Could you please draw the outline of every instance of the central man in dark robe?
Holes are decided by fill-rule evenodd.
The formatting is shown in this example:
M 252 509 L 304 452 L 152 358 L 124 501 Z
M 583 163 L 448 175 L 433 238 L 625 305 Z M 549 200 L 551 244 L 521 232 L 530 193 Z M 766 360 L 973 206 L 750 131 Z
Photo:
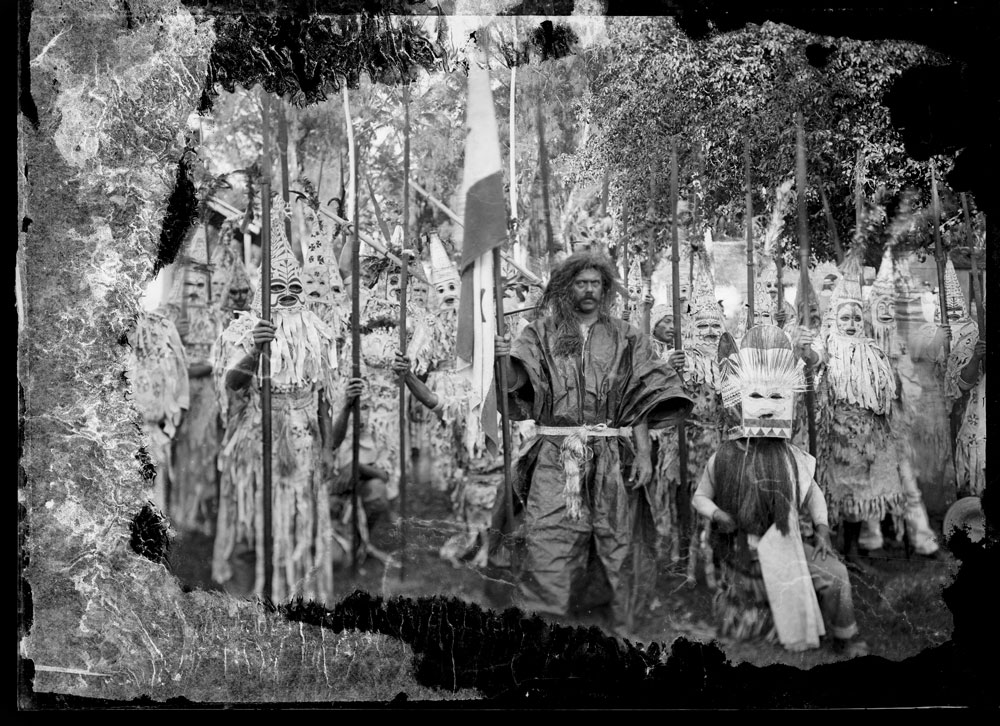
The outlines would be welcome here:
M 572 255 L 553 271 L 540 303 L 545 315 L 528 326 L 511 346 L 508 338 L 497 338 L 497 357 L 507 356 L 509 410 L 513 420 L 535 419 L 537 436 L 530 449 L 519 457 L 515 479 L 514 523 L 504 521 L 504 504 L 497 505 L 496 529 L 514 535 L 513 564 L 519 575 L 520 605 L 530 612 L 572 618 L 588 605 L 609 604 L 610 627 L 621 632 L 637 613 L 655 580 L 655 527 L 648 504 L 655 499 L 649 430 L 676 424 L 689 413 L 694 402 L 684 394 L 679 376 L 655 355 L 648 336 L 608 312 L 614 295 L 622 290 L 611 261 L 602 253 L 587 251 Z M 603 590 L 611 596 L 600 604 L 593 594 Z

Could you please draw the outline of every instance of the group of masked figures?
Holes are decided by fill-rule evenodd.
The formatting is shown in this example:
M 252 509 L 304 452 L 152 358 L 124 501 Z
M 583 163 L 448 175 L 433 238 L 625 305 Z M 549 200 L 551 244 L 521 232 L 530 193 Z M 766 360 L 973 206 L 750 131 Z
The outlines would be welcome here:
M 720 565 L 715 604 L 723 634 L 741 637 L 772 636 L 792 651 L 816 646 L 826 632 L 841 644 L 857 640 L 847 570 L 830 545 L 830 527 L 838 530 L 847 562 L 882 551 L 884 531 L 892 531 L 919 555 L 933 557 L 939 548 L 920 487 L 949 485 L 962 494 L 980 495 L 985 485 L 985 350 L 949 259 L 945 269 L 948 327 L 925 319 L 907 264 L 888 247 L 873 285 L 864 290 L 861 263 L 850 254 L 820 295 L 807 285 L 797 305 L 778 305 L 776 274 L 764 267 L 733 331 L 727 331 L 707 252 L 696 251 L 690 286 L 681 291 L 680 348 L 675 349 L 674 310 L 646 299 L 650 336 L 626 320 L 640 309 L 611 306 L 618 281 L 607 256 L 593 250 L 575 254 L 555 268 L 531 316 L 513 316 L 508 391 L 514 466 L 505 480 L 500 459 L 484 447 L 467 376 L 456 367 L 459 273 L 438 237 L 430 235 L 422 275 L 408 275 L 406 345 L 400 342 L 401 269 L 386 256 L 364 255 L 360 272 L 360 378 L 353 376 L 350 298 L 335 258 L 331 231 L 312 215 L 300 265 L 283 231 L 288 207 L 272 210 L 271 289 L 262 291 L 235 249 L 220 242 L 209 257 L 197 234 L 183 253 L 170 296 L 157 312 L 143 312 L 132 334 L 132 381 L 157 473 L 153 498 L 177 529 L 214 536 L 212 578 L 230 591 L 263 592 L 264 571 L 261 351 L 267 343 L 272 409 L 272 597 L 332 601 L 334 568 L 356 554 L 354 519 L 360 520 L 362 547 L 390 562 L 365 536 L 377 522 L 393 522 L 403 456 L 451 501 L 454 529 L 440 556 L 487 569 L 487 583 L 503 568 L 515 573 L 517 603 L 527 610 L 564 618 L 603 606 L 614 629 L 634 626 L 636 613 L 647 612 L 656 573 L 688 554 L 688 578 L 700 558 L 710 586 Z M 361 411 L 358 480 L 354 481 L 352 407 L 356 398 Z M 400 382 L 409 389 L 405 445 L 400 445 Z M 688 502 L 697 516 L 687 532 L 680 525 Z M 949 412 L 962 416 L 956 439 L 949 433 Z M 271 322 L 261 322 L 261 302 L 270 294 Z M 641 298 L 637 282 L 626 280 L 633 303 Z M 803 393 L 814 392 L 811 422 Z M 815 455 L 808 453 L 812 427 Z
M 396 520 L 401 454 L 410 457 L 410 475 L 430 472 L 428 484 L 449 497 L 453 513 L 440 555 L 456 565 L 478 557 L 496 494 L 496 459 L 469 430 L 469 388 L 466 377 L 456 370 L 455 349 L 459 279 L 457 268 L 436 233 L 428 237 L 426 261 L 416 260 L 422 274 L 408 275 L 405 351 L 399 338 L 401 268 L 365 245 L 361 255 L 360 316 L 360 378 L 352 377 L 351 299 L 332 244 L 336 233 L 306 207 L 304 213 L 310 230 L 299 262 L 284 232 L 291 209 L 279 203 L 271 210 L 271 289 L 261 291 L 258 271 L 250 273 L 233 241 L 221 241 L 208 253 L 202 228 L 197 228 L 178 260 L 171 292 L 157 311 L 142 312 L 131 334 L 130 377 L 157 473 L 153 499 L 177 531 L 213 537 L 212 580 L 232 593 L 262 594 L 265 576 L 261 380 L 263 339 L 267 341 L 271 405 L 271 598 L 279 600 L 294 596 L 332 602 L 334 569 L 356 557 L 375 556 L 392 565 L 392 559 L 369 539 L 372 529 Z M 353 428 L 350 417 L 355 397 L 361 411 L 359 482 L 353 482 Z M 418 393 L 407 399 L 405 444 L 401 445 L 399 403 L 401 377 Z M 262 323 L 263 294 L 270 294 L 270 323 Z M 402 244 L 400 228 L 391 242 Z
M 921 489 L 944 490 L 945 498 L 980 495 L 985 487 L 985 392 L 984 347 L 950 259 L 944 264 L 948 326 L 926 318 L 905 257 L 896 258 L 888 245 L 873 284 L 865 287 L 859 257 L 850 255 L 830 276 L 830 287 L 819 297 L 809 286 L 799 304 L 778 303 L 775 269 L 763 266 L 753 288 L 753 320 L 745 304 L 730 337 L 706 254 L 696 254 L 692 284 L 681 290 L 681 353 L 674 349 L 674 316 L 671 306 L 655 305 L 649 313 L 650 331 L 662 357 L 681 372 L 684 390 L 695 402 L 683 425 L 688 493 L 699 518 L 687 532 L 679 525 L 680 457 L 677 428 L 654 430 L 657 442 L 656 482 L 650 502 L 657 529 L 657 553 L 662 561 L 678 562 L 683 537 L 690 537 L 687 576 L 694 583 L 696 563 L 703 562 L 706 584 L 716 589 L 715 606 L 722 634 L 735 637 L 772 636 L 793 651 L 813 646 L 824 631 L 849 642 L 856 634 L 846 570 L 836 558 L 814 557 L 814 544 L 839 528 L 843 559 L 862 568 L 885 555 L 885 532 L 893 533 L 906 550 L 928 558 L 941 558 L 939 541 L 930 524 Z M 812 389 L 815 457 L 808 454 L 810 439 L 805 390 Z M 642 300 L 637 265 L 629 276 L 630 299 Z M 949 420 L 954 411 L 961 420 L 956 437 L 951 436 Z M 638 316 L 642 306 L 633 304 L 630 313 Z M 766 419 L 748 414 L 766 410 Z M 723 568 L 717 581 L 715 563 Z

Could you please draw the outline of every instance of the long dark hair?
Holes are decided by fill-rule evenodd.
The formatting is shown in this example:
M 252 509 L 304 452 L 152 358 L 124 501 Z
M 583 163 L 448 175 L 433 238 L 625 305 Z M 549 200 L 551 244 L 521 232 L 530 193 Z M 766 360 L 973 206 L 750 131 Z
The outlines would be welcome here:
M 605 254 L 589 250 L 584 250 L 573 254 L 552 271 L 550 278 L 541 298 L 540 305 L 552 318 L 556 332 L 553 354 L 560 356 L 574 355 L 583 346 L 573 294 L 573 284 L 576 277 L 581 271 L 592 269 L 600 274 L 602 283 L 603 297 L 599 309 L 599 315 L 602 320 L 608 317 L 613 296 L 621 293 L 622 287 L 612 262 Z
M 746 534 L 761 536 L 773 523 L 783 535 L 789 535 L 789 516 L 793 506 L 797 508 L 795 484 L 791 476 L 794 464 L 785 440 L 760 437 L 725 441 L 717 452 L 714 465 L 715 503 L 736 521 L 737 531 L 728 535 L 720 533 L 715 537 L 720 556 L 733 558 L 737 566 L 746 566 L 749 553 L 746 548 Z

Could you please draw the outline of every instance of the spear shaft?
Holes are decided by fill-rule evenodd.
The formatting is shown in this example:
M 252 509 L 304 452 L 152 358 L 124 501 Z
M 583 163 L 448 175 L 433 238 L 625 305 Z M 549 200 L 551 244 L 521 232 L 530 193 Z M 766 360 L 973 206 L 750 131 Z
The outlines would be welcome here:
M 747 269 L 747 297 L 748 317 L 747 328 L 751 327 L 753 323 L 755 310 L 754 291 L 753 233 L 752 228 L 753 211 L 752 198 L 750 153 L 748 139 L 744 138 L 745 194 L 746 241 Z
M 796 187 L 800 265 L 799 298 L 799 323 L 804 327 L 809 327 L 809 299 L 806 297 L 811 286 L 808 274 L 808 266 L 810 254 L 810 245 L 808 233 L 808 220 L 805 196 L 807 182 L 806 149 L 803 114 L 800 110 L 796 115 Z M 817 446 L 817 434 L 815 422 L 815 393 L 813 389 L 814 378 L 812 367 L 807 364 L 805 372 L 807 385 L 805 395 L 807 418 L 809 451 L 811 455 L 816 456 Z M 779 279 L 779 302 L 781 299 L 781 288 Z
M 671 242 L 672 292 L 674 330 L 674 350 L 682 350 L 682 317 L 680 303 L 680 269 L 679 236 L 677 210 L 679 194 L 678 183 L 678 171 L 676 141 L 672 141 L 670 159 Z M 691 495 L 688 484 L 688 453 L 684 420 L 677 423 L 679 476 L 677 498 L 678 523 L 681 536 L 682 551 L 690 541 L 691 510 L 690 503 Z
M 346 125 L 349 160 L 349 213 L 353 218 L 351 255 L 352 339 L 352 377 L 361 378 L 360 353 L 360 256 L 358 182 L 358 160 L 352 120 L 350 114 L 348 92 L 345 84 L 342 89 Z M 352 402 L 352 488 L 351 492 L 352 508 L 352 576 L 357 576 L 359 563 L 360 533 L 359 513 L 360 461 L 361 416 L 360 399 L 356 397 Z
M 263 595 L 269 599 L 272 594 L 273 571 L 272 500 L 272 419 L 269 344 L 265 342 L 260 360 L 261 396 L 262 466 L 263 532 Z M 271 164 L 270 133 L 268 116 L 270 108 L 269 97 L 266 92 L 262 92 L 263 110 L 263 148 L 261 190 L 262 218 L 261 223 L 261 284 L 262 320 L 271 321 L 270 297 L 271 273 L 270 180 Z

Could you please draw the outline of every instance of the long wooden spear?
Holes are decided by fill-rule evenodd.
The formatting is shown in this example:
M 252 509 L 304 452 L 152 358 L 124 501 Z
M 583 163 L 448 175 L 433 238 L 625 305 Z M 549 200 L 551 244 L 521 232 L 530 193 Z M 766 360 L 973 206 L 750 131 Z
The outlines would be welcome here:
M 501 428 L 504 464 L 503 468 L 506 515 L 508 524 L 512 531 L 514 527 L 513 491 L 511 477 L 512 454 L 511 447 L 511 433 L 507 392 L 509 388 L 507 365 L 507 357 L 502 357 L 495 360 L 495 375 L 499 385 L 498 393 L 496 397 L 501 419 Z M 499 246 L 493 248 L 493 270 L 496 323 L 497 336 L 506 336 L 506 325 L 503 300 L 504 290 L 501 268 L 501 258 Z
M 646 259 L 646 273 L 643 281 L 644 293 L 652 294 L 652 277 L 655 267 L 655 258 L 656 254 L 655 245 L 656 229 L 655 225 L 651 224 L 647 240 Z M 658 169 L 654 163 L 651 169 L 649 211 L 650 222 L 654 219 L 658 190 L 656 183 Z M 641 328 L 648 336 L 651 326 L 651 309 L 644 303 L 644 299 L 640 299 L 639 304 L 642 310 L 641 321 Z
M 947 297 L 945 286 L 945 254 L 940 233 L 940 209 L 935 166 L 932 159 L 931 164 L 932 219 L 936 263 L 938 276 L 941 325 L 948 326 Z M 946 359 L 950 352 L 950 342 L 946 336 L 944 342 L 944 351 Z
M 750 152 L 748 139 L 744 138 L 745 195 L 746 240 L 747 270 L 747 296 L 748 316 L 747 328 L 751 327 L 753 323 L 755 310 L 754 289 L 753 230 L 752 232 L 753 215 Z
M 262 470 L 263 528 L 263 595 L 269 599 L 272 594 L 273 570 L 272 501 L 272 419 L 269 344 L 265 342 L 260 361 L 261 392 Z M 271 162 L 269 116 L 270 106 L 268 94 L 262 90 L 263 113 L 262 124 L 263 145 L 261 191 L 262 216 L 261 225 L 261 282 L 262 320 L 271 321 L 270 299 L 271 273 L 270 185 Z
M 800 271 L 799 296 L 801 303 L 799 307 L 800 318 L 799 323 L 804 327 L 809 327 L 809 302 L 806 296 L 811 285 L 808 273 L 808 268 L 810 253 L 810 244 L 808 234 L 808 218 L 805 197 L 807 182 L 806 152 L 803 114 L 799 110 L 796 114 L 796 180 Z M 817 444 L 817 436 L 815 420 L 815 397 L 812 367 L 806 364 L 806 384 L 805 399 L 807 416 L 809 452 L 812 456 L 816 456 Z M 782 295 L 779 276 L 779 305 L 781 305 Z
M 985 336 L 986 332 L 985 323 L 985 306 L 983 300 L 982 281 L 979 274 L 977 257 L 975 247 L 975 241 L 968 204 L 967 195 L 963 192 L 960 196 L 963 212 L 967 243 L 970 250 L 970 258 L 973 296 L 976 308 L 978 329 L 980 336 Z
M 405 354 L 407 347 L 407 296 L 409 261 L 409 253 L 406 246 L 409 240 L 409 201 L 410 141 L 409 94 L 409 85 L 403 84 L 404 128 L 403 161 L 404 170 L 403 189 L 403 249 L 401 253 L 399 348 Z M 408 411 L 405 379 L 401 377 L 399 383 L 399 415 L 400 457 L 399 506 L 401 543 L 400 558 L 400 581 L 405 581 L 405 570 L 407 545 L 406 530 L 407 511 L 406 506 L 408 443 Z
M 680 303 L 680 263 L 678 218 L 677 211 L 679 194 L 678 183 L 678 170 L 676 140 L 672 140 L 670 158 L 671 249 L 673 322 L 674 350 L 682 350 L 682 319 Z M 678 461 L 679 467 L 677 501 L 678 523 L 682 555 L 690 540 L 691 512 L 690 502 L 691 498 L 688 483 L 688 453 L 684 420 L 680 420 L 676 427 L 678 442 Z
M 346 84 L 342 88 L 343 102 L 347 133 L 349 163 L 349 204 L 347 214 L 353 218 L 351 257 L 352 335 L 352 377 L 361 378 L 360 353 L 360 255 L 357 152 Z M 352 521 L 352 574 L 357 577 L 358 567 L 358 553 L 360 546 L 359 502 L 360 470 L 360 442 L 362 425 L 360 399 L 356 397 L 352 403 Z
M 280 162 L 282 198 L 287 206 L 290 197 L 289 188 L 288 139 L 288 122 L 285 111 L 283 100 L 279 98 L 278 105 L 278 141 Z M 284 226 L 288 243 L 293 245 L 292 222 L 291 216 L 286 216 L 284 222 Z
M 407 437 L 408 422 L 406 388 L 405 377 L 401 376 L 399 380 L 399 468 L 400 472 L 399 491 L 400 530 L 401 540 L 400 563 L 400 581 L 405 581 L 406 531 L 406 498 L 407 468 L 406 464 L 408 456 Z M 409 259 L 409 251 L 404 247 L 401 253 L 403 262 L 400 275 L 400 292 L 399 343 L 400 349 L 405 354 L 407 347 L 407 294 Z

